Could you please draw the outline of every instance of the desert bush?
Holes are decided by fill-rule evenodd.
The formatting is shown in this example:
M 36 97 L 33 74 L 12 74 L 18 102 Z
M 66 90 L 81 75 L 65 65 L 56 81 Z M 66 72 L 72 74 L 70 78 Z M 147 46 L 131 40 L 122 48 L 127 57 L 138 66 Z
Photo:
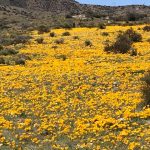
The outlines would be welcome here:
M 80 36 L 73 36 L 73 40 L 74 38 L 75 40 L 80 38 L 78 37 Z
M 39 39 L 38 37 L 35 41 L 39 44 L 42 44 L 44 40 L 41 36 Z
M 137 49 L 133 48 L 131 48 L 130 51 L 130 56 L 137 56 L 138 52 L 137 54 Z
M 12 38 L 12 43 L 10 44 L 24 44 L 28 43 L 31 38 L 32 40 L 32 37 L 27 35 L 18 35 L 10 37 Z
M 1 46 L 0 44 L 0 50 L 4 49 L 3 48 L 2 44 Z
M 150 70 L 144 77 L 142 80 L 146 83 L 145 84 L 142 88 L 143 95 L 144 101 L 144 106 L 150 105 Z
M 15 64 L 18 65 L 25 65 L 25 59 L 21 58 L 19 58 L 15 60 Z
M 2 57 L 0 57 L 0 64 L 5 64 L 5 59 Z
M 104 32 L 103 31 L 102 36 L 108 36 L 110 34 L 108 32 Z
M 98 26 L 99 29 L 106 29 L 106 25 L 102 23 L 99 23 Z
M 45 26 L 46 25 L 42 25 L 37 28 L 39 34 L 48 33 L 50 31 L 49 27 Z
M 85 42 L 85 46 L 92 46 L 92 42 L 89 40 L 85 40 L 84 44 Z
M 143 30 L 149 32 L 150 30 L 150 26 L 147 26 L 143 27 Z
M 131 28 L 124 32 L 125 35 L 129 37 L 132 42 L 138 42 L 142 41 L 142 35 L 139 33 L 138 33 Z
M 18 53 L 19 52 L 13 49 L 4 49 L 0 51 L 0 55 L 4 55 L 5 56 L 10 55 L 14 55 Z
M 70 32 L 66 31 L 67 32 L 62 33 L 62 36 L 70 36 Z
M 116 42 L 111 45 L 107 44 L 106 45 L 104 50 L 107 52 L 120 53 L 125 54 L 123 53 L 127 53 L 131 48 L 132 44 L 132 42 L 129 37 L 125 34 L 119 34 L 116 40 Z
M 67 56 L 63 54 L 59 54 L 61 55 L 56 55 L 55 57 L 56 59 L 60 59 L 64 61 L 67 59 Z
M 74 26 L 70 23 L 64 23 L 60 26 L 63 28 L 66 29 L 70 29 Z
M 59 44 L 64 44 L 64 39 L 62 38 L 58 39 L 57 38 L 54 42 L 54 43 Z
M 51 32 L 50 35 L 50 37 L 55 37 L 56 36 L 55 32 Z

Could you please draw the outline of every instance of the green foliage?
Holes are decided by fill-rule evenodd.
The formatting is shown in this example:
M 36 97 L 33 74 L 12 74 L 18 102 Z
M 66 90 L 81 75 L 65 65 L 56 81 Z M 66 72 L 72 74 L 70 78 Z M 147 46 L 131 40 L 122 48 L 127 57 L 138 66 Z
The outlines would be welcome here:
M 25 65 L 25 59 L 21 58 L 19 58 L 15 60 L 15 64 L 18 65 Z
M 50 37 L 55 37 L 56 36 L 55 32 L 51 32 L 50 35 Z
M 70 32 L 66 31 L 67 32 L 62 33 L 62 36 L 70 36 Z
M 46 25 L 42 25 L 37 28 L 39 34 L 48 33 L 50 31 L 49 27 L 45 26 Z
M 99 29 L 106 29 L 106 25 L 102 23 L 99 23 L 98 26 Z
M 64 39 L 62 38 L 58 39 L 57 38 L 54 42 L 54 43 L 59 44 L 64 44 Z
M 150 32 L 150 26 L 147 26 L 143 27 L 143 30 L 149 32 Z
M 138 33 L 131 28 L 127 30 L 127 32 L 126 30 L 124 34 L 129 37 L 132 42 L 138 42 L 142 41 L 142 35 L 139 33 Z
M 38 37 L 35 41 L 39 44 L 42 44 L 44 40 L 41 36 L 39 39 Z
M 8 49 L 4 49 L 0 51 L 0 55 L 4 55 L 5 56 L 10 55 L 14 55 L 18 53 L 19 52 L 13 49 L 10 49 L 6 48 Z
M 132 43 L 129 37 L 124 34 L 122 34 L 120 33 L 117 38 L 116 42 L 111 45 L 107 44 L 106 45 L 104 50 L 107 52 L 120 53 L 125 54 L 123 53 L 127 53 L 130 49 L 132 45 Z
M 84 44 L 85 42 L 85 46 L 92 46 L 92 42 L 89 40 L 85 40 Z

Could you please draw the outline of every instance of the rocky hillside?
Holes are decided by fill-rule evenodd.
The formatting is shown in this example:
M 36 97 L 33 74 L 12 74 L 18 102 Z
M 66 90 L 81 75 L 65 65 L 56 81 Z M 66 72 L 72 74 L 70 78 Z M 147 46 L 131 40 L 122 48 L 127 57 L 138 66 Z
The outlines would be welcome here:
M 0 0 L 0 4 L 4 5 L 15 6 L 28 9 L 37 10 L 41 10 L 55 12 L 69 12 L 74 11 L 72 12 L 76 13 L 80 11 L 80 4 L 77 2 L 73 0 Z

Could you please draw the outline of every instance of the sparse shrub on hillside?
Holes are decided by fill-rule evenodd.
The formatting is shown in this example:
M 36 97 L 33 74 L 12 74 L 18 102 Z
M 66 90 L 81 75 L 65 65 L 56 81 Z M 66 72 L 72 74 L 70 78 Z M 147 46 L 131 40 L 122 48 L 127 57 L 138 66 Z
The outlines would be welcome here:
M 59 44 L 64 44 L 64 39 L 62 38 L 58 39 L 57 38 L 54 42 L 54 43 Z
M 15 60 L 15 64 L 18 65 L 25 65 L 25 59 L 21 58 L 19 58 Z
M 104 50 L 107 52 L 120 53 L 125 54 L 123 53 L 127 53 L 130 49 L 132 45 L 132 42 L 129 37 L 125 34 L 119 34 L 117 38 L 116 42 L 111 45 L 108 44 L 106 45 Z
M 145 84 L 142 89 L 144 101 L 144 106 L 150 105 L 150 70 L 145 76 L 143 79 L 143 80 L 145 83 Z
M 39 44 L 42 44 L 44 41 L 45 40 L 41 37 L 39 39 L 38 37 L 35 41 Z
M 143 27 L 143 30 L 149 32 L 150 32 L 150 26 L 147 26 Z
M 48 33 L 50 31 L 49 27 L 42 25 L 37 28 L 39 29 L 37 29 L 39 34 Z
M 0 50 L 4 49 L 3 48 L 2 44 L 1 46 L 0 44 Z
M 50 35 L 50 37 L 55 37 L 56 36 L 55 32 L 51 32 Z
M 85 42 L 85 46 L 92 46 L 92 42 L 89 40 L 85 40 L 84 44 Z
M 13 49 L 4 49 L 0 51 L 0 55 L 4 55 L 5 56 L 10 55 L 14 55 L 18 53 L 19 52 Z
M 64 61 L 67 59 L 67 56 L 63 54 L 59 54 L 61 55 L 56 55 L 55 57 L 56 59 L 60 59 Z
M 0 64 L 5 64 L 5 59 L 2 57 L 0 57 Z
M 104 32 L 103 31 L 102 36 L 109 36 L 109 33 L 108 32 Z
M 132 29 L 128 29 L 128 30 L 124 32 L 125 35 L 129 37 L 132 42 L 138 42 L 142 41 L 142 35 L 139 33 L 138 33 L 131 28 Z
M 106 29 L 106 25 L 102 23 L 99 23 L 98 26 L 99 29 Z
M 133 48 L 130 48 L 130 56 L 137 56 L 138 52 L 137 54 L 137 49 Z
M 62 28 L 66 29 L 70 29 L 74 26 L 70 23 L 65 23 L 61 25 Z
M 12 39 L 12 44 L 24 44 L 28 43 L 31 38 L 32 40 L 32 37 L 31 36 L 23 35 L 18 35 L 20 36 L 16 35 L 14 36 L 12 36 L 13 41 Z
M 76 39 L 78 40 L 79 38 L 79 36 L 73 36 L 73 39 L 77 40 Z
M 67 32 L 62 33 L 62 36 L 70 36 L 70 32 L 66 31 Z

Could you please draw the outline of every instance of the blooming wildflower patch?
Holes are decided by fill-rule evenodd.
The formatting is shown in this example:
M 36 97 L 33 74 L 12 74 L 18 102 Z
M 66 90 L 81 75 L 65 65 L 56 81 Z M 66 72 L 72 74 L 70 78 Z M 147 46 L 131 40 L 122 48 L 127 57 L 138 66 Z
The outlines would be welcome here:
M 143 100 L 141 90 L 143 83 L 141 79 L 150 67 L 150 44 L 147 40 L 150 33 L 139 30 L 143 37 L 143 41 L 133 45 L 137 50 L 139 55 L 133 57 L 128 54 L 106 54 L 104 51 L 104 44 L 106 40 L 113 41 L 121 29 L 123 32 L 131 27 L 109 26 L 103 30 L 92 28 L 76 28 L 69 31 L 71 36 L 64 36 L 64 43 L 56 46 L 55 40 L 60 38 L 65 29 L 56 29 L 53 31 L 57 36 L 51 38 L 48 33 L 41 34 L 44 39 L 44 44 L 37 44 L 34 39 L 42 36 L 35 31 L 31 33 L 34 38 L 28 45 L 21 49 L 20 53 L 36 55 L 32 60 L 28 60 L 24 66 L 15 65 L 11 66 L 0 65 L 0 149 L 4 150 L 7 149 L 42 149 L 46 150 L 53 149 L 61 149 L 65 150 L 84 149 L 98 150 L 103 149 L 130 150 L 136 149 L 150 150 L 150 128 L 148 120 L 150 116 L 150 108 L 144 108 L 140 111 L 137 111 L 137 107 Z M 92 46 L 85 46 L 84 42 L 88 39 L 92 42 Z M 110 36 L 102 36 L 102 32 L 108 32 Z M 65 59 L 59 59 L 55 56 L 65 56 Z M 73 36 L 78 36 L 80 39 L 74 39 Z M 135 26 L 134 29 L 137 30 L 140 26 Z

